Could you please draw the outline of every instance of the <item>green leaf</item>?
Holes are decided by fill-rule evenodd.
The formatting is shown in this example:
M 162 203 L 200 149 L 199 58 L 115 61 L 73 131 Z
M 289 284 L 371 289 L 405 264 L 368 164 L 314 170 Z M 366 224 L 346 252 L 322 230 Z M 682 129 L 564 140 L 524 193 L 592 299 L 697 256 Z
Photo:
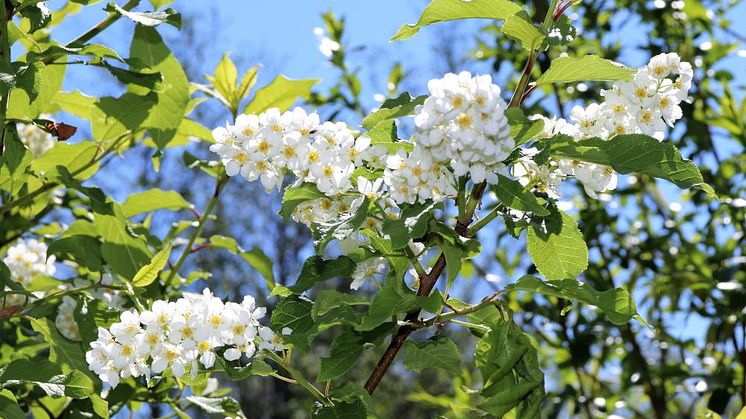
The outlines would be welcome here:
M 348 372 L 359 358 L 363 351 L 363 343 L 359 335 L 352 331 L 347 331 L 342 334 L 335 337 L 331 345 L 329 358 L 321 358 L 321 365 L 317 380 L 321 382 L 333 379 L 343 375 Z
M 609 60 L 593 55 L 587 55 L 579 58 L 567 57 L 559 57 L 552 61 L 549 69 L 540 76 L 536 81 L 536 85 L 555 83 L 584 82 L 593 81 L 607 81 L 630 80 L 634 74 L 635 70 Z
M 294 188 L 286 188 L 283 195 L 281 209 L 278 213 L 286 220 L 288 220 L 292 214 L 293 210 L 302 203 L 313 199 L 325 197 L 326 195 L 319 191 L 314 184 L 306 183 Z
M 47 319 L 30 319 L 31 327 L 43 336 L 45 341 L 50 344 L 49 361 L 62 367 L 62 372 L 67 374 L 75 370 L 85 373 L 89 378 L 93 379 L 98 388 L 100 385 L 100 381 L 89 369 L 82 346 L 79 342 L 74 342 L 65 338 L 60 334 L 51 320 Z
M 8 102 L 7 118 L 23 120 L 34 119 L 39 117 L 41 113 L 48 111 L 53 105 L 53 101 L 56 94 L 60 91 L 65 74 L 66 65 L 51 65 L 47 66 L 38 62 L 32 63 L 33 70 L 28 70 L 23 76 L 19 76 L 16 82 L 16 88 L 11 90 Z M 31 95 L 27 92 L 32 91 Z
M 76 144 L 58 143 L 40 157 L 31 162 L 30 169 L 36 173 L 42 173 L 48 176 L 56 171 L 57 166 L 64 166 L 69 173 L 79 172 L 75 177 L 79 180 L 84 180 L 92 176 L 98 169 L 99 165 L 95 164 L 82 172 L 83 167 L 90 164 L 94 159 L 99 151 L 98 147 L 92 142 L 88 141 L 84 141 Z
M 147 94 L 155 99 L 155 104 L 150 111 L 142 126 L 149 129 L 155 143 L 162 149 L 174 138 L 185 114 L 191 96 L 188 79 L 182 67 L 154 28 L 141 25 L 136 26 L 130 50 L 130 57 L 139 60 L 145 66 L 155 72 L 159 72 L 163 78 L 163 88 L 157 92 Z
M 193 206 L 188 202 L 176 191 L 165 191 L 155 188 L 146 191 L 129 195 L 121 207 L 125 217 L 130 218 L 137 215 L 158 210 L 168 209 L 173 211 L 192 208 Z
M 491 187 L 492 191 L 496 194 L 499 201 L 508 207 L 525 212 L 531 212 L 539 216 L 546 216 L 550 214 L 550 211 L 543 207 L 532 193 L 528 191 L 516 180 L 510 179 L 502 175 L 498 174 L 498 184 Z
M 141 267 L 149 263 L 152 258 L 143 236 L 135 236 L 121 212 L 118 205 L 114 204 L 114 214 L 94 212 L 94 224 L 97 228 L 98 233 L 102 240 L 102 255 L 112 271 L 125 278 L 133 278 Z
M 86 119 L 91 119 L 91 110 L 95 105 L 96 99 L 77 90 L 70 92 L 60 92 L 54 97 L 55 104 L 59 106 L 63 111 L 80 117 Z
M 450 287 L 458 275 L 461 269 L 462 263 L 465 253 L 463 249 L 446 241 L 441 244 L 442 251 L 445 257 L 448 271 L 448 277 L 447 282 Z
M 509 124 L 511 127 L 511 137 L 515 139 L 516 147 L 529 141 L 542 131 L 545 122 L 542 119 L 532 120 L 526 117 L 522 110 L 519 108 L 510 108 L 505 111 L 505 115 L 508 119 Z
M 424 341 L 407 341 L 403 349 L 403 354 L 404 364 L 406 368 L 417 372 L 421 372 L 426 369 L 433 368 L 444 369 L 449 375 L 458 376 L 461 374 L 461 356 L 458 348 L 453 341 L 444 335 L 436 335 Z
M 31 60 L 36 61 L 51 62 L 66 55 L 85 56 L 89 56 L 97 58 L 110 58 L 122 62 L 126 62 L 116 51 L 104 45 L 98 44 L 88 44 L 81 47 L 70 47 L 60 44 L 54 43 L 46 47 L 42 53 L 31 52 L 27 55 Z
M 366 129 L 371 129 L 381 122 L 405 116 L 412 115 L 416 106 L 423 104 L 427 96 L 420 96 L 413 98 L 406 91 L 396 98 L 385 100 L 378 110 L 365 117 L 360 124 Z
M 20 15 L 28 19 L 31 25 L 29 33 L 33 33 L 49 25 L 53 19 L 50 10 L 44 5 L 40 6 L 38 2 L 27 2 L 20 10 Z
M 148 70 L 139 71 L 121 68 L 112 65 L 102 60 L 99 62 L 92 62 L 89 64 L 99 67 L 104 68 L 122 84 L 142 87 L 148 90 L 156 90 L 161 88 L 160 84 L 163 80 L 162 74 L 158 73 L 142 72 Z
M 578 229 L 577 224 L 574 219 L 559 211 L 550 217 L 544 218 L 542 224 L 534 224 L 528 231 L 528 237 L 527 248 L 533 262 L 541 274 L 550 280 L 574 278 L 587 269 L 588 261 L 588 249 L 582 234 Z
M 347 256 L 340 256 L 339 258 L 331 260 L 326 260 L 320 256 L 315 255 L 305 261 L 300 274 L 294 285 L 289 287 L 293 292 L 299 293 L 307 290 L 319 283 L 337 277 L 350 277 L 354 271 L 355 267 L 355 262 Z
M 98 338 L 98 327 L 108 328 L 120 318 L 120 312 L 116 309 L 107 305 L 104 301 L 96 299 L 87 299 L 83 298 L 78 301 L 74 315 L 75 321 L 77 322 L 84 347 L 94 341 Z
M 434 23 L 453 20 L 474 18 L 497 19 L 503 19 L 516 13 L 521 10 L 520 6 L 507 0 L 473 0 L 469 1 L 459 0 L 432 0 L 425 9 L 416 24 L 409 24 L 403 25 L 392 39 L 392 41 L 404 40 L 413 36 L 423 27 Z
M 311 90 L 314 85 L 320 81 L 317 79 L 308 79 L 296 80 L 290 79 L 282 75 L 278 75 L 270 84 L 257 90 L 255 95 L 244 111 L 245 114 L 259 114 L 271 108 L 279 108 L 281 112 L 287 110 L 299 98 L 306 100 L 310 97 Z
M 371 140 L 371 145 L 380 145 L 386 147 L 388 152 L 391 154 L 395 154 L 400 149 L 404 149 L 408 152 L 411 152 L 413 148 L 413 144 L 410 142 L 400 140 L 398 137 L 396 122 L 393 120 L 385 120 L 374 125 L 372 129 L 365 133 Z M 381 177 L 378 173 L 375 177 Z
M 312 316 L 315 320 L 337 308 L 344 306 L 365 305 L 371 304 L 367 297 L 361 296 L 357 296 L 339 292 L 335 290 L 324 290 L 319 292 L 313 305 Z
M 55 241 L 50 244 L 47 251 L 47 255 L 55 255 L 58 261 L 72 261 L 92 271 L 99 271 L 103 270 L 104 262 L 101 250 L 101 243 L 94 237 L 80 235 L 68 236 Z
M 544 281 L 533 276 L 528 275 L 521 278 L 514 284 L 505 287 L 510 290 L 519 290 L 537 292 L 546 295 L 584 303 L 597 307 L 605 313 L 610 322 L 620 325 L 625 324 L 633 317 L 638 315 L 634 301 L 628 291 L 620 287 L 603 291 L 598 291 L 588 284 L 580 282 L 574 279 L 565 279 L 554 281 Z
M 246 97 L 251 90 L 254 86 L 257 80 L 258 65 L 255 65 L 248 70 L 243 76 L 240 84 L 237 89 L 235 93 L 236 102 L 235 105 L 238 106 L 239 102 Z
M 432 217 L 432 210 L 436 204 L 424 205 L 426 204 L 415 204 L 413 205 L 402 205 L 400 213 L 398 218 L 394 220 L 388 219 L 384 220 L 382 227 L 384 233 L 390 235 L 391 246 L 394 250 L 403 248 L 408 245 L 410 239 L 418 238 L 425 234 L 426 227 L 429 221 Z
M 540 418 L 540 405 L 544 398 L 544 377 L 539 365 L 537 352 L 530 339 L 509 317 L 503 317 L 496 308 L 490 306 L 489 311 L 498 315 L 486 317 L 491 331 L 483 335 L 477 342 L 475 353 L 475 362 L 481 373 L 484 383 L 480 393 L 486 400 L 477 407 L 494 417 L 502 417 L 512 411 L 516 418 Z
M 699 170 L 693 162 L 683 158 L 677 148 L 669 143 L 659 141 L 652 137 L 641 134 L 627 134 L 616 136 L 607 141 L 596 138 L 585 140 L 577 141 L 567 136 L 556 136 L 549 140 L 548 147 L 549 153 L 555 156 L 601 164 L 610 166 L 616 171 L 623 174 L 635 172 L 644 174 L 669 181 L 681 188 L 699 187 L 711 196 L 716 197 L 711 187 L 705 183 Z
M 281 334 L 284 328 L 291 328 L 293 332 L 289 335 L 283 335 L 283 339 L 292 343 L 303 352 L 307 352 L 310 348 L 310 342 L 317 332 L 317 328 L 311 315 L 312 303 L 294 296 L 293 297 L 283 298 L 277 305 L 272 312 L 270 326 L 276 333 Z
M 553 22 L 548 32 L 553 35 L 548 37 L 549 45 L 554 46 L 560 46 L 568 44 L 574 40 L 577 34 L 577 31 L 573 24 L 572 20 L 564 13 L 558 20 Z
M 424 309 L 431 312 L 437 312 L 442 305 L 442 296 L 437 289 L 427 297 L 417 296 L 415 292 L 408 287 L 400 277 L 391 273 L 386 278 L 385 284 L 376 295 L 370 306 L 369 311 L 360 324 L 355 326 L 355 329 L 359 331 L 369 331 L 376 328 L 385 322 L 391 320 L 396 314 L 408 312 L 415 309 Z
M 532 23 L 530 18 L 524 10 L 507 17 L 501 31 L 507 36 L 519 42 L 522 48 L 528 51 L 538 50 L 546 38 L 546 30 L 542 27 Z
M 234 238 L 220 235 L 214 235 L 210 237 L 210 243 L 214 246 L 228 250 L 240 256 L 263 276 L 269 290 L 273 290 L 276 286 L 273 271 L 273 262 L 258 246 L 248 251 L 244 251 Z
M 152 258 L 151 262 L 139 269 L 132 281 L 134 287 L 146 287 L 156 280 L 159 274 L 167 264 L 173 246 L 169 243 L 165 248 L 160 251 Z
M 48 360 L 40 360 L 16 359 L 0 369 L 0 385 L 12 381 L 44 382 L 53 377 L 62 374 L 62 371 L 58 365 Z
M 119 97 L 103 97 L 96 101 L 96 106 L 90 112 L 92 134 L 98 141 L 114 140 L 122 135 L 136 132 L 144 128 L 143 124 L 150 114 L 151 110 L 156 106 L 158 99 L 155 93 L 145 96 L 129 92 Z
M 0 94 L 4 95 L 10 91 L 16 84 L 16 71 L 7 60 L 3 60 L 0 63 Z
M 174 2 L 174 0 L 150 0 L 150 2 L 156 10 L 157 9 L 166 6 Z
M 232 381 L 240 381 L 254 375 L 257 376 L 268 376 L 274 373 L 274 369 L 260 358 L 256 357 L 251 360 L 250 364 L 246 366 L 242 366 L 236 361 L 228 361 L 221 357 L 218 357 L 218 361 L 228 377 Z
M 232 104 L 235 96 L 236 86 L 238 76 L 236 66 L 230 58 L 230 53 L 225 53 L 215 70 L 214 75 L 208 78 L 212 83 L 215 88 L 228 102 Z
M 0 390 L 0 417 L 8 419 L 25 419 L 26 415 L 20 408 L 14 395 L 8 390 L 2 389 L 4 390 Z

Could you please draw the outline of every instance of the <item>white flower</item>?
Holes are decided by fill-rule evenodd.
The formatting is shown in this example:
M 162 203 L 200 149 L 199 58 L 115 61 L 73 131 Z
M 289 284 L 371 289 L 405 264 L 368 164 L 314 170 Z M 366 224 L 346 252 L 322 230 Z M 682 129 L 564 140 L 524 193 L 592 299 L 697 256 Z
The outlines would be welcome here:
M 11 279 L 25 286 L 36 276 L 51 276 L 55 274 L 56 269 L 54 264 L 56 260 L 54 256 L 47 257 L 47 246 L 42 242 L 33 239 L 31 240 L 21 240 L 9 248 L 3 261 L 9 269 L 11 273 Z
M 135 311 L 124 311 L 120 317 L 120 322 L 115 323 L 110 326 L 110 330 L 112 334 L 118 342 L 129 343 L 133 342 L 137 334 L 142 330 L 140 323 L 139 313 Z
M 584 138 L 599 137 L 606 137 L 608 133 L 606 131 L 604 122 L 602 118 L 601 108 L 597 103 L 593 103 L 585 108 L 578 106 L 573 107 L 571 113 L 571 117 L 582 134 Z
M 372 278 L 388 269 L 388 263 L 386 259 L 382 257 L 376 257 L 374 258 L 368 259 L 358 264 L 357 265 L 355 270 L 352 275 L 353 281 L 350 285 L 350 289 L 356 290 L 360 288 L 367 278 Z
M 362 195 L 368 198 L 368 200 L 372 202 L 378 199 L 381 193 L 381 189 L 383 185 L 383 178 L 378 178 L 373 181 L 359 175 L 357 182 L 358 192 Z
M 664 79 L 677 70 L 680 63 L 680 59 L 678 55 L 674 53 L 664 53 L 652 57 L 647 66 L 647 69 L 652 77 L 659 79 Z
M 267 350 L 272 351 L 280 351 L 285 349 L 286 347 L 284 344 L 281 336 L 276 334 L 268 327 L 260 326 L 258 332 L 259 342 L 257 346 L 259 351 Z
M 555 161 L 551 161 L 543 165 L 539 165 L 531 158 L 539 152 L 536 148 L 524 149 L 524 156 L 515 162 L 512 168 L 512 174 L 518 179 L 522 186 L 526 187 L 530 185 L 532 189 L 536 189 L 538 192 L 545 193 L 551 198 L 555 199 L 559 199 L 559 185 L 565 176 Z M 500 188 L 499 184 L 496 188 Z
M 68 339 L 75 341 L 80 341 L 81 339 L 79 328 L 74 316 L 74 312 L 78 302 L 70 296 L 64 296 L 57 310 L 57 315 L 55 318 L 55 325 L 62 335 Z

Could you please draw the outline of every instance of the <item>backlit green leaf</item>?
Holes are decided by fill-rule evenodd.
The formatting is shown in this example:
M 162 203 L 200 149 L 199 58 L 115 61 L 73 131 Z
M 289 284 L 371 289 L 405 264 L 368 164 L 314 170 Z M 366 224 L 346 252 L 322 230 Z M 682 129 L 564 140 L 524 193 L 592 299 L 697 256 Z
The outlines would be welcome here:
M 593 81 L 607 81 L 630 80 L 634 74 L 635 70 L 627 68 L 622 65 L 606 59 L 593 55 L 587 55 L 579 58 L 569 57 L 559 57 L 552 61 L 550 68 L 539 77 L 536 82 L 537 85 L 556 83 L 584 82 Z
M 521 9 L 519 5 L 507 0 L 432 0 L 424 10 L 417 23 L 403 25 L 392 39 L 394 41 L 407 39 L 413 36 L 423 27 L 434 23 L 453 20 L 474 18 L 495 19 L 503 19 L 518 12 Z
M 148 264 L 139 269 L 132 282 L 135 287 L 146 287 L 156 280 L 159 274 L 164 268 L 168 262 L 172 247 L 169 243 L 165 248 L 158 252 Z

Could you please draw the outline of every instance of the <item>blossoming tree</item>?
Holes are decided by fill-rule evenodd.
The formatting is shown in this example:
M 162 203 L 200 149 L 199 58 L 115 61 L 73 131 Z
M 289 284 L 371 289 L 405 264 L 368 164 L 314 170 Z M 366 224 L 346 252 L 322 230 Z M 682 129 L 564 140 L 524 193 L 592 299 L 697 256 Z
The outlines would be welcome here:
M 416 23 L 402 26 L 393 40 L 412 38 L 423 26 L 471 17 L 500 20 L 500 33 L 525 52 L 526 60 L 512 92 L 495 84 L 490 76 L 461 72 L 422 82 L 429 94 L 412 98 L 407 92 L 388 99 L 359 122 L 324 121 L 309 105 L 292 108 L 298 98 L 309 99 L 315 80 L 291 80 L 279 74 L 270 84 L 254 90 L 256 66 L 241 77 L 227 55 L 206 84 L 191 83 L 158 32 L 158 25 L 181 26 L 180 16 L 163 1 L 150 0 L 155 12 L 134 11 L 139 1 L 107 6 L 108 17 L 64 46 L 52 38 L 48 29 L 93 2 L 72 1 L 53 13 L 42 3 L 12 0 L 0 4 L 2 163 L 0 174 L 3 256 L 1 302 L 0 417 L 83 415 L 106 417 L 147 402 L 166 404 L 179 417 L 193 408 L 229 416 L 253 416 L 213 384 L 215 375 L 237 380 L 280 380 L 300 387 L 316 400 L 308 409 L 313 417 L 366 417 L 375 413 L 375 392 L 397 359 L 409 370 L 439 369 L 456 376 L 465 362 L 477 366 L 480 383 L 448 404 L 447 416 L 540 417 L 546 390 L 535 343 L 513 320 L 514 307 L 503 301 L 512 292 L 555 297 L 602 311 L 610 324 L 644 323 L 629 291 L 621 287 L 599 290 L 577 278 L 588 268 L 589 249 L 575 219 L 557 205 L 563 182 L 577 182 L 593 200 L 615 193 L 618 173 L 659 178 L 713 201 L 717 198 L 698 168 L 665 139 L 690 99 L 694 67 L 671 51 L 655 55 L 641 68 L 630 68 L 595 55 L 558 55 L 544 72 L 535 65 L 541 55 L 567 48 L 575 29 L 565 14 L 575 2 L 552 0 L 543 15 L 530 17 L 521 5 L 505 0 L 431 0 Z M 279 218 L 306 225 L 314 236 L 314 252 L 288 287 L 276 284 L 271 261 L 260 249 L 244 250 L 229 236 L 202 237 L 227 182 L 260 182 L 265 191 L 283 194 Z M 117 202 L 89 181 L 104 163 L 134 147 L 151 147 L 155 161 L 194 140 L 210 159 L 185 153 L 183 160 L 196 176 L 214 177 L 214 190 L 204 209 L 198 210 L 177 193 L 153 189 Z M 480 231 L 501 221 L 516 239 L 524 240 L 536 272 L 470 303 L 455 296 L 462 267 L 481 253 Z M 196 294 L 188 286 L 203 275 L 185 270 L 185 261 L 202 246 L 223 248 L 240 256 L 263 276 L 275 307 L 269 312 L 248 294 L 239 302 L 224 301 L 208 289 Z M 570 118 L 525 113 L 521 106 L 534 93 L 557 85 L 601 81 L 603 102 L 573 106 Z M 65 74 L 81 63 L 105 70 L 127 89 L 121 96 L 96 98 L 62 88 Z M 128 58 L 92 40 L 115 21 L 131 19 L 134 31 Z M 226 125 L 210 130 L 190 116 L 205 98 L 219 103 L 233 116 Z M 156 234 L 148 214 L 157 210 L 183 211 L 194 216 L 173 224 L 165 234 Z M 362 383 L 347 378 L 365 349 L 372 347 L 380 359 Z M 68 113 L 89 122 L 92 139 L 67 143 L 76 129 L 58 119 Z M 321 359 L 314 376 L 306 375 L 295 363 L 297 353 L 313 353 Z M 334 336 L 327 355 L 314 345 L 320 335 Z M 467 330 L 474 338 L 466 343 L 449 336 L 456 327 Z M 324 286 L 335 277 L 349 282 L 345 293 Z M 403 137 L 405 120 L 413 118 L 412 134 Z M 336 41 L 324 40 L 330 55 L 340 48 Z

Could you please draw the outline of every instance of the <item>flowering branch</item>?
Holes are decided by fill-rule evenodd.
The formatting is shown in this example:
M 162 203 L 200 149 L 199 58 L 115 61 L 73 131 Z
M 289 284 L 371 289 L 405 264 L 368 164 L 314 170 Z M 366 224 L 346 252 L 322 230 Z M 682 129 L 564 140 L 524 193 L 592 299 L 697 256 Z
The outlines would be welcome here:
M 416 328 L 410 325 L 405 325 L 399 328 L 366 383 L 364 387 L 369 394 L 373 393 L 409 336 Z M 487 182 L 483 181 L 472 188 L 472 192 L 463 209 L 459 208 L 459 216 L 455 229 L 459 235 L 466 235 L 474 213 L 479 205 L 483 194 L 486 189 Z M 441 253 L 431 271 L 421 278 L 417 296 L 428 296 L 446 266 L 445 254 Z M 521 100 L 528 84 L 535 61 L 538 56 L 538 52 L 534 50 L 530 54 L 516 89 L 508 107 L 511 108 L 520 106 Z M 557 0 L 552 0 L 544 20 L 544 28 L 550 28 L 552 21 L 553 15 L 557 5 Z M 408 323 L 415 322 L 419 316 L 420 309 L 408 313 L 403 322 Z

